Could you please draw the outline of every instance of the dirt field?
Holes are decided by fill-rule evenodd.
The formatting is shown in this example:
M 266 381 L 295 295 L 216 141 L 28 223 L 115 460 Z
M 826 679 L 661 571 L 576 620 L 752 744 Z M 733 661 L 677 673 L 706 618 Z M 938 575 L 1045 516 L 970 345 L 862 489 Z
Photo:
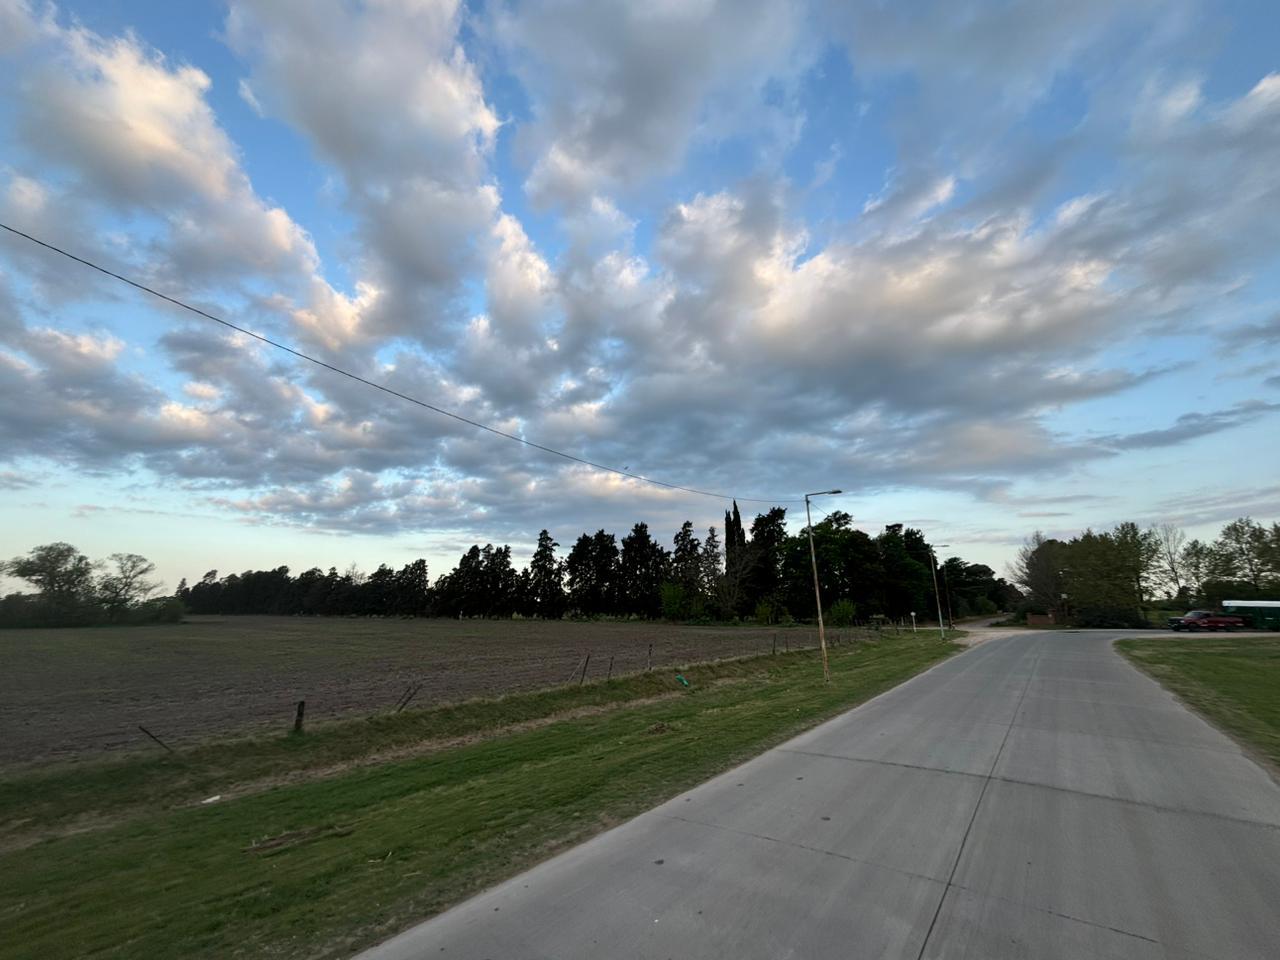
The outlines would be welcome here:
M 422 620 L 404 621 L 254 617 L 196 618 L 177 626 L 0 631 L 0 766 L 100 755 L 120 749 L 161 749 L 137 730 L 140 724 L 172 744 L 210 735 L 290 728 L 296 700 L 305 699 L 308 723 L 391 710 L 408 685 L 422 683 L 414 707 L 558 684 L 577 676 L 589 651 L 588 678 L 604 678 L 612 656 L 614 673 L 644 670 L 651 643 L 654 667 L 768 651 L 776 634 L 779 647 L 815 644 L 813 628 L 691 627 L 664 624 Z

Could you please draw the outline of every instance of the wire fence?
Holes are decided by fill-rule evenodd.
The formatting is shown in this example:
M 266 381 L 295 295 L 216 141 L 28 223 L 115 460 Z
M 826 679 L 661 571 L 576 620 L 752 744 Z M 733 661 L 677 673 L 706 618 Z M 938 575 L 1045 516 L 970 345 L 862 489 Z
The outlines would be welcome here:
M 735 658 L 782 656 L 818 646 L 816 624 L 687 625 L 630 621 L 419 621 L 264 617 L 210 617 L 148 628 L 97 628 L 14 632 L 6 638 L 7 669 L 0 672 L 0 724 L 8 733 L 0 743 L 0 765 L 96 756 L 136 748 L 186 745 L 206 738 L 279 733 L 340 719 L 374 717 L 575 684 L 587 684 Z M 826 638 L 834 652 L 878 635 L 874 625 L 829 627 Z M 910 624 L 881 623 L 878 632 L 910 631 Z

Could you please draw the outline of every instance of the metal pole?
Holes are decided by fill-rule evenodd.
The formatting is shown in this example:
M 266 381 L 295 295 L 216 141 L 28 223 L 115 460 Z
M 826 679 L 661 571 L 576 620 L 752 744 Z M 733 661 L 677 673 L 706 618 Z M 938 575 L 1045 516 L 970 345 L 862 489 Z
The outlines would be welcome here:
M 946 601 L 946 608 L 948 628 L 954 630 L 954 621 L 950 604 L 949 587 L 946 571 L 945 563 L 941 566 L 943 577 L 944 594 Z
M 930 548 L 931 558 L 931 570 L 937 603 L 939 622 L 940 638 L 945 640 L 945 634 L 946 628 L 942 614 L 941 596 L 938 589 L 936 557 L 931 546 Z
M 809 495 L 805 495 L 806 513 L 808 535 L 811 554 L 811 561 L 813 574 L 819 631 L 819 637 L 824 677 L 824 682 L 830 683 L 830 675 L 822 611 L 818 573 L 816 563 L 816 550 L 813 537 Z

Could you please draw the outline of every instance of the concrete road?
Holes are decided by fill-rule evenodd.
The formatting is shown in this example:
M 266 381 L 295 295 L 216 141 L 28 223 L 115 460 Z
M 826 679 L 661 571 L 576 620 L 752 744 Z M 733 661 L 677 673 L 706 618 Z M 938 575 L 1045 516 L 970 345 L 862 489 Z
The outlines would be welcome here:
M 1280 787 L 1223 735 L 1192 714 L 1110 649 L 1115 632 L 1021 633 L 992 638 L 872 701 L 362 954 L 363 960 L 570 960 L 700 958 L 809 960 L 879 958 L 1124 958 L 1213 958 L 1237 960 L 1280 958 Z

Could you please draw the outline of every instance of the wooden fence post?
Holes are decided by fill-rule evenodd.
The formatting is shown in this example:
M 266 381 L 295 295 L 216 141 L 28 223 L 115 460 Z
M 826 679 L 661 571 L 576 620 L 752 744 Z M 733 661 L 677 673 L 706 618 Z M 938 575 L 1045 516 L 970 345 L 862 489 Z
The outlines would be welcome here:
M 581 686 L 585 680 L 587 670 L 591 656 L 591 652 L 588 652 L 584 661 L 580 678 L 579 685 Z
M 303 730 L 305 706 L 306 700 L 299 700 L 296 705 L 296 712 L 293 733 L 301 733 Z

